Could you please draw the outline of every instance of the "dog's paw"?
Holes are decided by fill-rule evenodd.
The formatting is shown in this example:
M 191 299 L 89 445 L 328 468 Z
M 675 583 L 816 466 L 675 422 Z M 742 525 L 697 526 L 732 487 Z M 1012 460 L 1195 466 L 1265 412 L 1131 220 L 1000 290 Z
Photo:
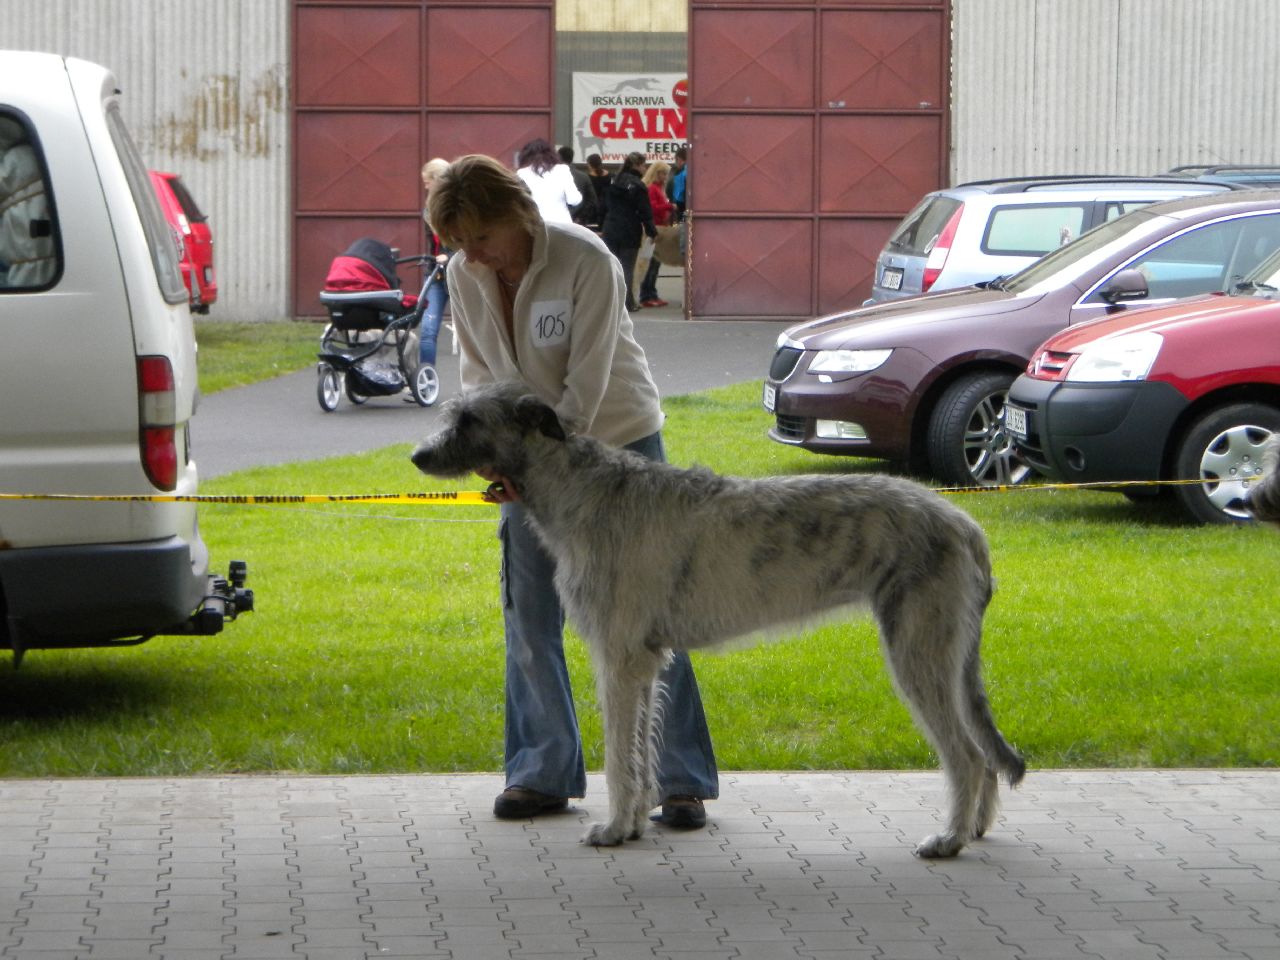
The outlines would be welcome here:
M 619 845 L 628 838 L 626 829 L 617 825 L 612 821 L 608 823 L 592 823 L 582 839 L 583 844 L 595 846 L 615 846 Z
M 914 851 L 915 856 L 924 859 L 939 859 L 955 857 L 965 845 L 955 834 L 945 833 L 927 836 L 917 846 Z

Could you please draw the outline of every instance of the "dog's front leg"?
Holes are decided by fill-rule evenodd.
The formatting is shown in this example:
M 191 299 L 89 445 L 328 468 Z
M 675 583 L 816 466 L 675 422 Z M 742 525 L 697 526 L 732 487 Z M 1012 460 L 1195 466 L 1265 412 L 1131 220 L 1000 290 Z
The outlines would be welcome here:
M 596 651 L 595 655 L 598 695 L 603 713 L 605 740 L 605 771 L 611 812 L 607 823 L 593 823 L 583 838 L 584 843 L 600 846 L 617 845 L 628 839 L 638 839 L 643 833 L 648 811 L 654 803 L 650 721 L 652 714 L 649 703 L 662 659 L 646 651 L 631 655 L 618 651 Z

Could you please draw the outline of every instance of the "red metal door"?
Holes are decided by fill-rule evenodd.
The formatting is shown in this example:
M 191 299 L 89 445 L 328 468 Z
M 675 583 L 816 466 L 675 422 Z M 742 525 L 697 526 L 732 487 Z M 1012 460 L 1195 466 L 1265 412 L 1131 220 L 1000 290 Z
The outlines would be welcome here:
M 374 236 L 408 253 L 419 251 L 424 241 L 419 170 L 426 159 L 484 152 L 511 162 L 520 146 L 534 137 L 551 137 L 554 88 L 554 1 L 547 0 L 293 0 L 293 304 L 295 316 L 322 316 L 317 296 L 330 260 L 361 236 Z M 417 278 L 402 274 L 402 281 L 416 285 Z
M 856 0 L 740 0 L 736 3 L 690 0 L 690 33 L 689 290 L 690 315 L 699 318 L 762 317 L 793 319 L 855 306 L 869 293 L 875 258 L 892 228 L 922 194 L 941 185 L 947 175 L 948 137 L 950 0 L 860 2 Z

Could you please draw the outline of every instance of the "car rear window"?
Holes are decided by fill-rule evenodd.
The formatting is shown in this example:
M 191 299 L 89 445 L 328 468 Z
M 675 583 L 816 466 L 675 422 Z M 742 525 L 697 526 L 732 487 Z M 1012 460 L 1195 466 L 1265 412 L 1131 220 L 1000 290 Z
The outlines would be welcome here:
M 61 274 L 62 260 L 57 223 L 47 169 L 39 141 L 28 119 L 18 111 L 0 108 L 0 292 L 22 292 L 45 289 L 53 285 Z
M 183 303 L 188 301 L 189 295 L 181 274 L 177 253 L 170 228 L 159 205 L 146 167 L 140 157 L 116 104 L 112 102 L 107 104 L 105 114 L 109 131 L 118 154 L 142 224 L 161 293 L 168 303 Z
M 1039 256 L 1064 245 L 1081 235 L 1085 227 L 1089 204 L 1071 204 L 1003 206 L 994 208 L 988 222 L 981 246 L 983 252 L 994 255 L 1017 256 Z
M 175 176 L 169 179 L 170 185 L 177 200 L 189 222 L 196 223 L 204 223 L 208 218 L 201 210 L 180 177 Z
M 948 197 L 935 196 L 927 197 L 905 217 L 887 245 L 893 252 L 906 255 L 925 256 L 930 252 L 938 236 L 954 212 L 963 204 L 959 201 Z

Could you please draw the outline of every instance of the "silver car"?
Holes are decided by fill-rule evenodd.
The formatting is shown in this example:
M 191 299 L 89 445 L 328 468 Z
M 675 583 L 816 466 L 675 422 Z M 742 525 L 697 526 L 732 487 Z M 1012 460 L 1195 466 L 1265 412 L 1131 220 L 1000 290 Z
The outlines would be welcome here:
M 1151 203 L 1193 195 L 1218 193 L 1240 187 L 1224 180 L 1210 182 L 1176 176 L 1158 177 L 1035 177 L 978 181 L 929 193 L 899 224 L 878 258 L 868 304 L 978 284 L 1012 274 L 1096 226 Z

